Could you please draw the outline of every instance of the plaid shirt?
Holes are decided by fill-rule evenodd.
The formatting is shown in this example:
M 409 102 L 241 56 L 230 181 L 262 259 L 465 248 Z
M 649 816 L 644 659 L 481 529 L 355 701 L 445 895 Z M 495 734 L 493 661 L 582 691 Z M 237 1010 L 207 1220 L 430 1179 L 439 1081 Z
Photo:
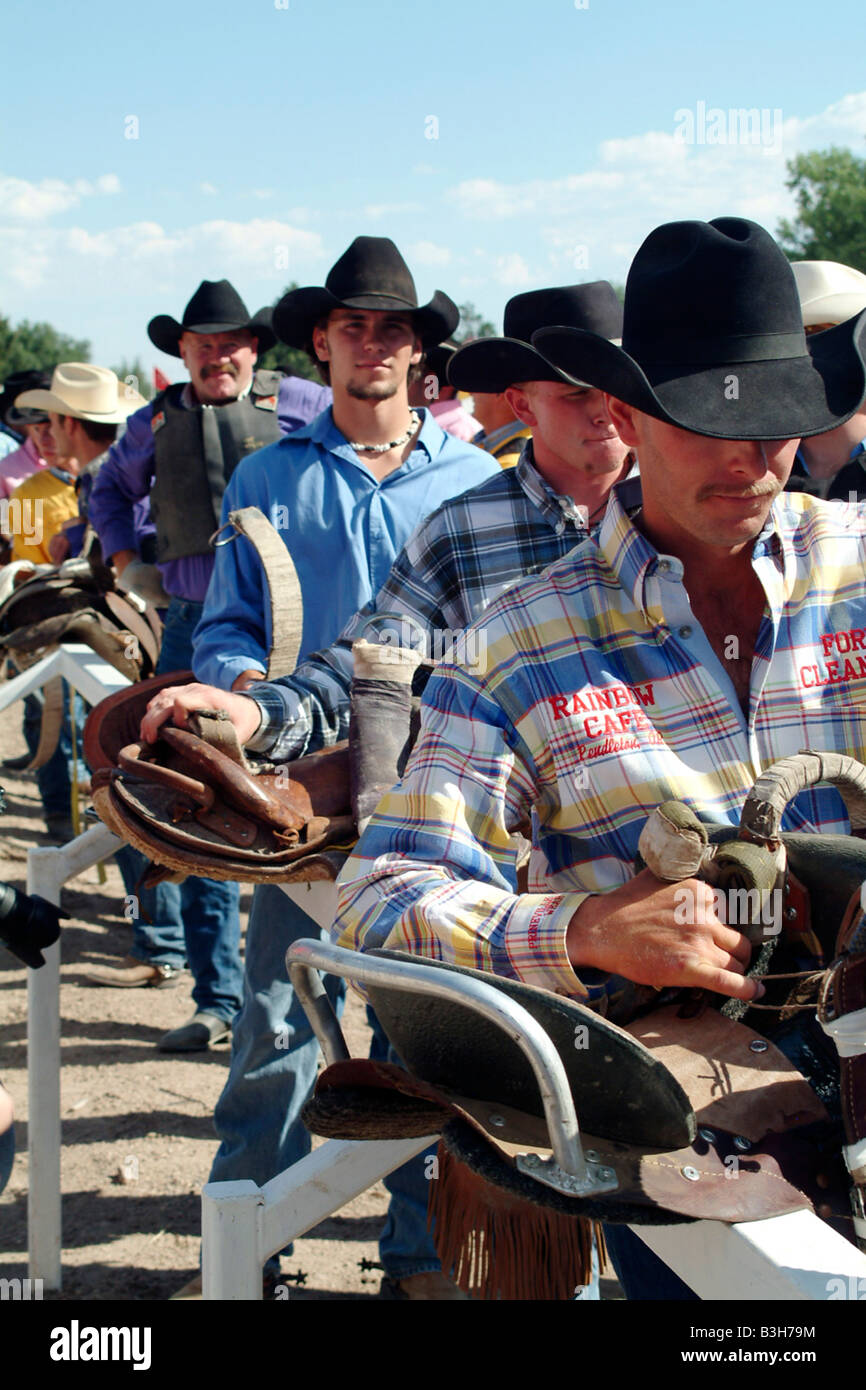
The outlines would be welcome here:
M 445 502 L 416 529 L 397 558 L 382 589 L 347 625 L 333 646 L 306 659 L 290 677 L 255 685 L 247 692 L 259 703 L 263 721 L 247 747 L 278 760 L 292 758 L 347 736 L 352 668 L 351 646 L 376 614 L 399 613 L 413 619 L 428 640 L 428 654 L 439 660 L 456 635 L 476 621 L 492 601 L 523 575 L 537 573 L 575 547 L 587 534 L 586 509 L 577 507 L 570 497 L 556 495 L 535 468 L 530 440 L 516 469 L 503 472 L 458 497 Z M 375 622 L 379 632 L 396 629 L 405 645 L 419 646 L 417 628 L 380 618 Z M 639 502 L 637 478 L 632 486 L 635 504 Z
M 660 555 L 631 523 L 614 490 L 600 533 L 543 574 L 518 583 L 486 613 L 487 667 L 483 674 L 456 663 L 434 672 L 423 699 L 421 731 L 402 781 L 384 798 L 341 877 L 340 909 L 333 931 L 340 944 L 357 949 L 389 946 L 511 977 L 577 998 L 591 999 L 616 985 L 591 971 L 578 980 L 565 953 L 565 928 L 586 895 L 608 891 L 631 878 L 639 834 L 651 810 L 669 797 L 687 802 L 705 822 L 737 824 L 744 800 L 760 770 L 799 749 L 839 750 L 866 761 L 866 543 L 866 506 L 827 504 L 801 495 L 781 495 L 753 549 L 753 566 L 767 598 L 752 665 L 748 719 L 689 606 L 678 559 Z M 796 797 L 786 812 L 786 829 L 847 834 L 850 826 L 841 797 L 834 788 L 820 787 Z M 528 894 L 516 897 L 510 830 L 531 816 L 534 830 Z

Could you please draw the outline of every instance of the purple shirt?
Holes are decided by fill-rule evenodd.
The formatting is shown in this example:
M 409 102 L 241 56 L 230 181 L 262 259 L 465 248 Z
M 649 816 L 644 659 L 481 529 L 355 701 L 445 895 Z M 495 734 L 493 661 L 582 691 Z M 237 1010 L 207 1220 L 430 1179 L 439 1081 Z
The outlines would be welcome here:
M 111 448 L 94 484 L 89 504 L 89 517 L 98 535 L 106 558 L 122 550 L 139 550 L 133 516 L 134 504 L 149 496 L 154 480 L 154 444 L 151 424 L 152 402 L 129 416 L 124 434 Z M 280 384 L 277 409 L 280 428 L 285 435 L 311 420 L 331 403 L 330 389 L 300 377 L 285 377 Z M 214 564 L 214 555 L 210 553 L 182 557 L 159 565 L 164 587 L 169 595 L 199 602 L 204 601 Z M 148 524 L 151 535 L 156 529 L 151 520 Z

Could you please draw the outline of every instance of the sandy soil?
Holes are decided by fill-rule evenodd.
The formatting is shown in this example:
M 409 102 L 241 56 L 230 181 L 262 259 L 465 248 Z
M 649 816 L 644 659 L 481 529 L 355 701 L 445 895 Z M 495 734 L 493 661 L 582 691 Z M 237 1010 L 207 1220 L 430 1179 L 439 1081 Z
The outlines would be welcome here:
M 62 1073 L 63 1300 L 166 1300 L 198 1270 L 201 1185 L 206 1181 L 215 1146 L 211 1115 L 227 1074 L 228 1046 L 184 1057 L 161 1054 L 154 1046 L 163 1032 L 184 1022 L 192 1012 L 188 985 L 159 990 L 106 989 L 85 981 L 82 965 L 112 962 L 128 951 L 131 930 L 123 917 L 123 888 L 118 870 L 110 860 L 101 883 L 95 867 L 64 888 L 61 901 L 69 919 L 63 930 L 61 1007 Z M 294 1258 L 283 1261 L 283 1270 L 303 1276 L 291 1289 L 291 1299 L 377 1298 L 380 1281 L 377 1240 L 387 1205 L 387 1193 L 379 1183 L 296 1243 Z M 25 1276 L 28 1167 L 26 1056 L 26 970 L 0 946 L 0 1077 L 14 1099 L 17 1155 L 9 1185 L 0 1199 L 0 1277 Z M 3 772 L 9 811 L 0 820 L 0 877 L 24 889 L 28 848 L 47 843 L 34 777 Z M 5 758 L 24 751 L 20 705 L 0 714 L 0 751 Z M 369 1033 L 360 1001 L 350 998 L 344 1024 L 353 1055 L 366 1055 Z M 617 1285 L 604 1280 L 605 1296 L 617 1297 Z M 242 921 L 246 920 L 250 897 L 242 898 Z

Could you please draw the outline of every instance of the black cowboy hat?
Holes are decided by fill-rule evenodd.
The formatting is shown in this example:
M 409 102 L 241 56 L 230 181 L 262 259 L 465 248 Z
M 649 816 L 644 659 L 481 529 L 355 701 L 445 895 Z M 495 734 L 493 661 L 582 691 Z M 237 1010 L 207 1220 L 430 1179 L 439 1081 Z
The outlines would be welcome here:
M 431 374 L 435 376 L 441 385 L 447 384 L 447 369 L 450 361 L 461 345 L 450 338 L 426 350 L 424 355 L 423 366 L 425 376 Z
M 805 336 L 795 280 L 788 261 L 767 230 L 748 220 L 724 216 L 709 223 L 686 221 L 665 224 L 651 233 L 637 252 L 628 276 L 621 349 L 595 334 L 568 327 L 547 327 L 533 334 L 533 343 L 549 362 L 572 378 L 587 381 L 649 415 L 690 432 L 725 439 L 787 439 L 823 433 L 845 422 L 857 411 L 866 393 L 866 312 L 809 339 Z
M 207 334 L 247 330 L 258 339 L 258 353 L 263 353 L 275 343 L 276 339 L 272 329 L 270 308 L 263 308 L 251 317 L 243 301 L 227 279 L 216 282 L 203 281 L 188 303 L 180 323 L 169 315 L 158 315 L 151 320 L 147 327 L 148 336 L 157 348 L 170 355 L 179 357 L 178 339 L 185 332 Z
M 49 418 L 43 410 L 15 407 L 15 401 L 18 396 L 26 391 L 48 389 L 51 384 L 51 375 L 38 370 L 23 370 L 11 374 L 4 383 L 0 403 L 0 418 L 13 429 L 21 432 L 27 425 L 45 422 Z
M 567 381 L 566 375 L 553 366 L 530 345 L 533 333 L 543 327 L 558 323 L 584 329 L 618 341 L 622 332 L 622 307 L 611 284 L 603 281 L 543 289 L 513 296 L 504 309 L 504 337 L 480 339 L 464 346 L 449 364 L 449 381 L 460 390 L 499 393 L 517 381 Z
M 437 290 L 427 305 L 419 307 L 414 280 L 396 245 L 388 238 L 359 236 L 328 272 L 324 288 L 308 287 L 292 290 L 279 301 L 273 312 L 273 325 L 278 337 L 291 347 L 304 348 L 309 344 L 315 324 L 333 309 L 348 308 L 411 313 L 417 335 L 426 349 L 438 344 L 453 332 L 459 321 L 459 311 L 449 297 Z

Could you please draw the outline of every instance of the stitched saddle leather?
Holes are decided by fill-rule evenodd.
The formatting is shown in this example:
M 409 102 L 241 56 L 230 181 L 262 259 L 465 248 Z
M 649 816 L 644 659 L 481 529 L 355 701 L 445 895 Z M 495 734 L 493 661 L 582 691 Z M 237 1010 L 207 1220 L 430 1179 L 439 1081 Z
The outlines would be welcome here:
M 188 730 L 165 725 L 155 745 L 142 744 L 138 730 L 149 699 L 162 688 L 192 681 L 190 672 L 158 676 L 107 698 L 92 710 L 85 728 L 84 753 L 92 772 L 93 801 L 98 813 L 109 827 L 167 871 L 161 877 L 196 875 L 243 882 L 334 879 L 345 857 L 327 847 L 355 839 L 350 807 L 348 754 L 346 742 L 279 767 L 244 756 L 229 720 L 212 710 L 190 715 Z

